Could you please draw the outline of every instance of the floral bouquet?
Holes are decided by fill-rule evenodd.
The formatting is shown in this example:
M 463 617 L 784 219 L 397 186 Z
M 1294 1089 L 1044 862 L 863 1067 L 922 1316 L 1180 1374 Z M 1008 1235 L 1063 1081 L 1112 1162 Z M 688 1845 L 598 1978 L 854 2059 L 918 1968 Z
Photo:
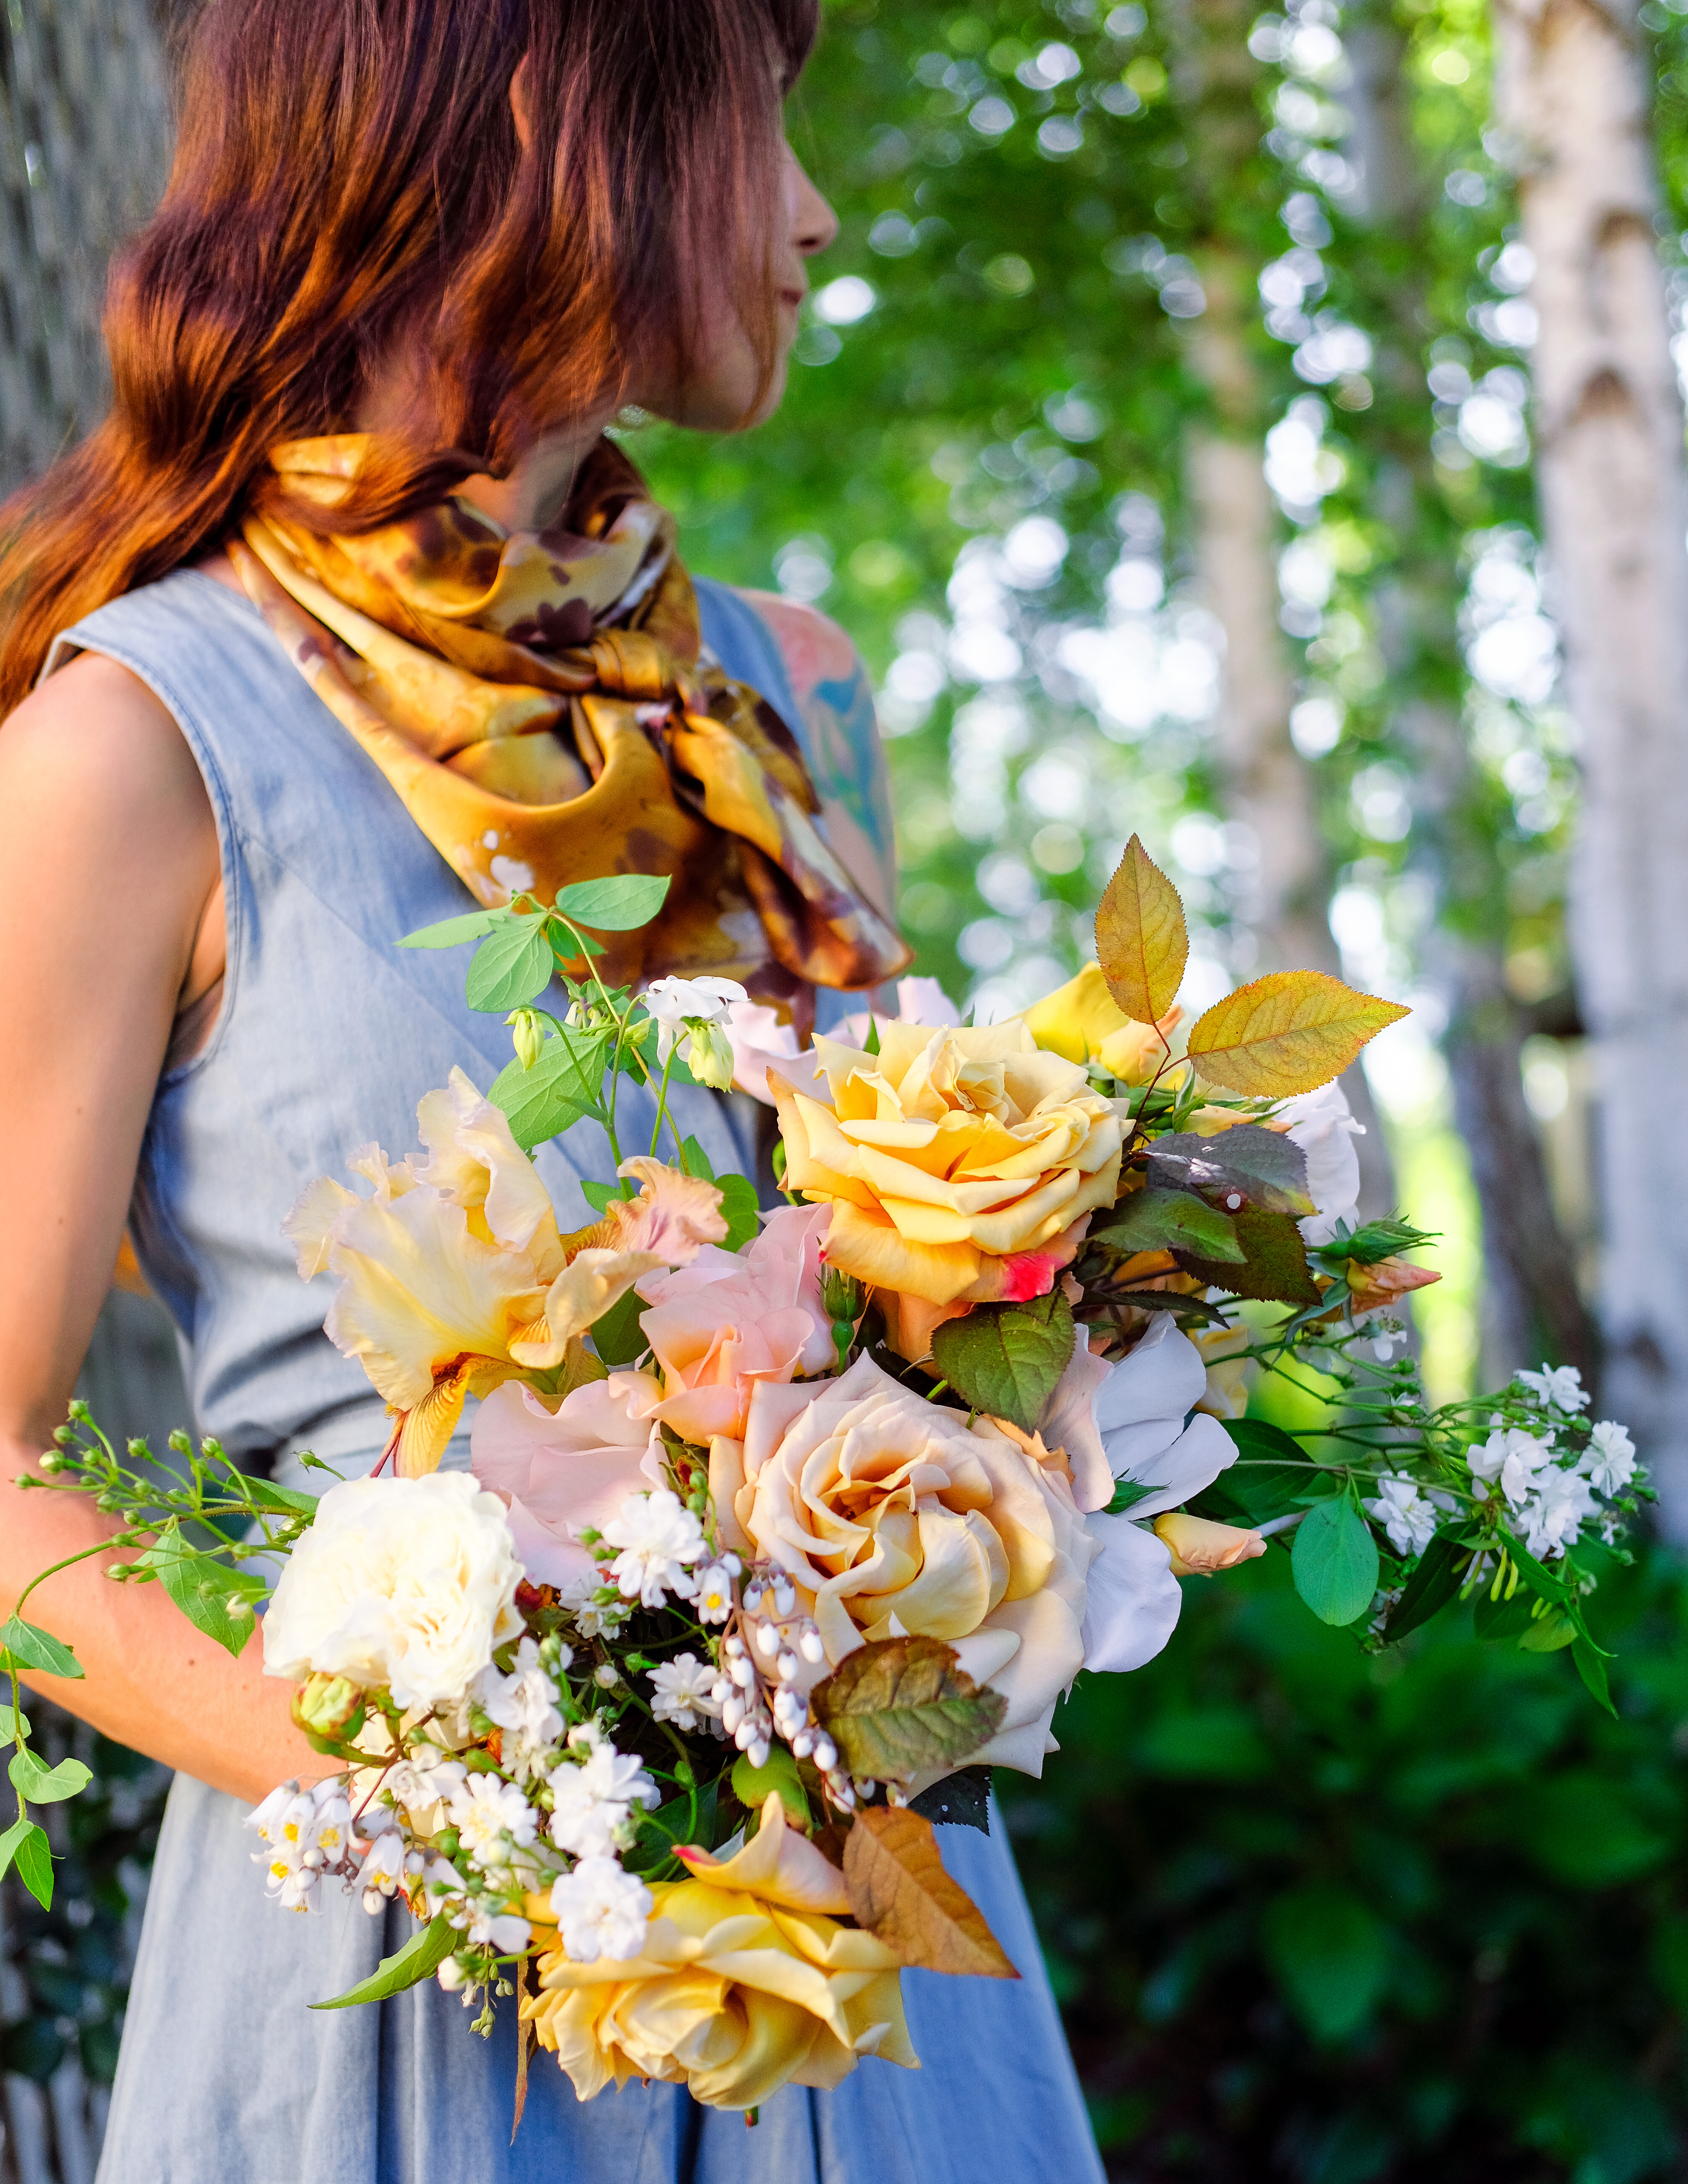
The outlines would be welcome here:
M 684 2081 L 699 2101 L 749 2111 L 785 2082 L 830 2087 L 867 2058 L 912 2065 L 900 1970 L 1015 1977 L 982 1914 L 944 1869 L 933 1823 L 987 1827 L 990 1768 L 1041 1773 L 1057 1702 L 1080 1673 L 1135 1669 L 1171 1637 L 1180 1583 L 1284 1546 L 1310 1611 L 1380 1648 L 1462 1599 L 1485 1635 L 1572 1657 L 1602 1702 L 1605 1658 L 1585 1618 L 1592 1564 L 1646 1490 L 1623 1427 L 1589 1422 L 1575 1373 L 1545 1368 L 1484 1402 L 1428 1407 L 1393 1310 L 1433 1275 L 1407 1256 L 1431 1240 L 1397 1219 L 1357 1225 L 1353 1123 L 1334 1080 L 1399 1010 L 1317 972 L 1273 973 L 1224 998 L 1179 1035 L 1186 933 L 1178 897 L 1134 838 L 1100 907 L 1097 963 L 1018 1018 L 964 1026 L 929 982 L 905 982 L 898 1017 L 866 1013 L 807 1047 L 728 980 L 664 978 L 638 996 L 597 977 L 601 938 L 655 916 L 667 883 L 623 875 L 448 921 L 404 944 L 476 947 L 467 997 L 510 1022 L 516 1055 L 484 1098 L 460 1072 L 419 1106 L 420 1152 L 396 1162 L 372 1146 L 349 1162 L 362 1191 L 320 1178 L 288 1219 L 302 1274 L 338 1279 L 326 1331 L 364 1366 L 393 1420 L 377 1475 L 331 1483 L 320 1498 L 244 1475 L 209 1441 L 161 1474 L 138 1442 L 120 1459 L 79 1404 L 31 1485 L 92 1495 L 115 1518 L 114 1579 L 162 1584 L 197 1627 L 239 1652 L 262 1603 L 265 1669 L 294 1684 L 293 1717 L 333 1771 L 278 1787 L 249 1818 L 270 1892 L 301 1912 L 337 1884 L 376 1914 L 401 1896 L 419 1923 L 407 1943 L 335 2007 L 388 1997 L 430 1975 L 481 2011 L 514 1996 L 525 2036 L 554 2053 L 582 2099 L 635 2075 Z M 38 1760 L 19 1702 L 19 1670 L 79 1674 L 70 1650 L 18 1616 L 5 1627 L 19 1813 L 0 1849 L 46 1901 L 52 1858 L 28 1806 L 75 1794 L 86 1770 Z M 669 1114 L 677 1084 L 748 1089 L 777 1110 L 774 1212 L 747 1177 L 718 1175 Z M 543 1139 L 591 1123 L 604 1131 L 617 1184 L 583 1186 L 593 1220 L 567 1234 L 529 1156 Z M 648 1085 L 657 1119 L 649 1149 L 623 1154 L 616 1093 L 628 1076 Z M 1318 1423 L 1290 1431 L 1248 1409 L 1276 1375 Z M 469 1470 L 438 1468 L 474 1396 Z M 560 978 L 566 1013 L 538 1006 Z

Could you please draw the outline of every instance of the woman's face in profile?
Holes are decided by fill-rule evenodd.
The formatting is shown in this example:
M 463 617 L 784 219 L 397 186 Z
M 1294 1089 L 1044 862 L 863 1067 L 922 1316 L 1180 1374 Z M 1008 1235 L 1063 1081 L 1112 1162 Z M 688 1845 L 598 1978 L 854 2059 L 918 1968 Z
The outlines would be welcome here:
M 779 406 L 785 390 L 789 351 L 798 330 L 800 306 L 809 286 L 806 260 L 827 248 L 838 233 L 836 216 L 787 144 L 782 159 L 780 200 L 772 253 L 777 313 L 777 362 L 772 382 L 758 403 L 758 361 L 749 335 L 724 298 L 710 300 L 690 372 L 682 387 L 641 401 L 639 406 L 691 429 L 721 432 L 760 423 Z

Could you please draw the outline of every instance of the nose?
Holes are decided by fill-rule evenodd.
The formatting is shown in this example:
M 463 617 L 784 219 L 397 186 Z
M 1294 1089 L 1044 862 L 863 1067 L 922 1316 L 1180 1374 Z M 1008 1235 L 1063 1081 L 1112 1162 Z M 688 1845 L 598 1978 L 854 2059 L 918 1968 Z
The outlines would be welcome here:
M 831 205 L 813 182 L 788 145 L 787 148 L 787 193 L 792 242 L 801 257 L 809 258 L 825 251 L 837 238 L 840 224 Z

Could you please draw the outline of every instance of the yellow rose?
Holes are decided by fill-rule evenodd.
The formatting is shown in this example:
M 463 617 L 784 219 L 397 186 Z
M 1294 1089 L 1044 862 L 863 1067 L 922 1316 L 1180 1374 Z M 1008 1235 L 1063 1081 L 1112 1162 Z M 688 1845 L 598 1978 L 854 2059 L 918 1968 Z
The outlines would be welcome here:
M 997 1420 L 975 1418 L 913 1395 L 864 1357 L 833 1382 L 755 1384 L 744 1442 L 719 1437 L 712 1443 L 709 1479 L 719 1523 L 738 1547 L 790 1572 L 833 1667 L 864 1641 L 903 1634 L 928 1635 L 953 1645 L 966 1671 L 1008 1699 L 1003 1725 L 976 1759 L 1040 1774 L 1056 1702 L 1082 1666 L 1087 1569 L 1097 1549 L 1074 1500 L 1067 1458 Z
M 826 1250 L 829 1262 L 871 1286 L 939 1306 L 1045 1295 L 1077 1251 L 1090 1213 L 1114 1203 L 1122 1160 L 1122 1123 L 1112 1105 L 1091 1091 L 1082 1067 L 1039 1049 L 1022 1021 L 972 1029 L 881 1023 L 878 1056 L 824 1039 L 814 1045 L 832 1102 L 794 1089 L 770 1071 L 786 1151 L 788 1186 L 834 1207 Z
M 538 1995 L 522 2000 L 521 2014 L 566 2073 L 582 2101 L 635 2076 L 685 2083 L 696 2101 L 724 2109 L 755 2109 L 786 2084 L 834 2087 L 868 2054 L 910 2068 L 919 2067 L 906 2031 L 896 1955 L 872 1935 L 839 1922 L 850 1910 L 842 1874 L 787 1822 L 778 1794 L 767 1798 L 755 1838 L 724 1864 L 699 1849 L 682 1850 L 692 1877 L 654 1886 L 646 1941 L 638 1958 L 575 1963 L 558 1946 L 538 1958 Z M 549 1919 L 545 1897 L 528 1897 L 529 1914 Z
M 1099 963 L 1091 962 L 1068 983 L 1022 1013 L 1022 1018 L 1039 1046 L 1080 1064 L 1093 1060 L 1122 1082 L 1134 1084 L 1149 1082 L 1168 1058 L 1168 1039 L 1182 1020 L 1183 1011 L 1176 1004 L 1154 1025 L 1140 1023 L 1127 1016 L 1114 1000 Z

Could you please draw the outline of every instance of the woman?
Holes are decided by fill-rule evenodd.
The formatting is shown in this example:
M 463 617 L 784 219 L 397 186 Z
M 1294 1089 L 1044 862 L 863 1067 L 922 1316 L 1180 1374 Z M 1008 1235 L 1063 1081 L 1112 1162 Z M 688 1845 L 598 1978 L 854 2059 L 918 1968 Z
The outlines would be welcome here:
M 366 1470 L 386 1436 L 380 1401 L 320 1333 L 326 1297 L 295 1279 L 279 1223 L 301 1184 L 368 1141 L 409 1145 L 416 1099 L 461 1063 L 484 1085 L 509 1056 L 499 1022 L 466 1009 L 459 956 L 395 950 L 403 933 L 508 888 L 666 860 L 682 905 L 643 969 L 725 969 L 803 1014 L 816 982 L 861 988 L 899 967 L 882 767 L 855 657 L 821 617 L 687 582 L 665 521 L 601 428 L 627 404 L 703 430 L 743 427 L 777 402 L 806 272 L 836 224 L 783 144 L 778 109 L 814 35 L 815 0 L 209 0 L 189 48 L 177 164 L 162 210 L 115 268 L 108 319 L 116 395 L 111 418 L 8 512 L 0 662 L 0 1014 L 8 1028 L 0 1092 L 0 1471 L 28 1468 L 59 1420 L 127 1223 L 149 1280 L 178 1320 L 198 1421 L 246 1462 L 298 1482 L 300 1451 Z M 376 2008 L 314 2014 L 403 1937 L 348 1901 L 296 1920 L 265 1902 L 242 1814 L 284 1776 L 319 1772 L 253 1643 L 237 1663 L 196 1636 L 157 1589 L 109 1585 L 95 1559 L 36 1595 L 41 1618 L 75 1645 L 86 1681 L 42 1686 L 104 1731 L 175 1767 L 101 2172 L 106 2184 L 515 2177 L 928 2180 L 1100 2174 L 1011 1867 L 1000 1843 L 947 1830 L 946 1850 L 1026 1974 L 1019 1986 L 909 1976 L 920 2076 L 866 2064 L 835 2094 L 782 2093 L 754 2134 L 660 2085 L 578 2106 L 560 2074 L 537 2066 L 513 2152 L 514 2009 L 484 2044 L 432 1983 Z M 812 770 L 827 841 L 806 855 L 708 811 L 711 764 L 670 748 L 663 700 L 682 669 L 703 681 L 738 774 L 801 801 Z M 0 1547 L 8 1607 L 28 1576 L 98 1536 L 92 1511 L 7 1485 Z M 608 1164 L 589 1127 L 540 1156 L 560 1211 L 582 1218 L 577 1184 Z M 720 1166 L 747 1161 L 732 1104 L 698 1092 L 685 1118 Z

